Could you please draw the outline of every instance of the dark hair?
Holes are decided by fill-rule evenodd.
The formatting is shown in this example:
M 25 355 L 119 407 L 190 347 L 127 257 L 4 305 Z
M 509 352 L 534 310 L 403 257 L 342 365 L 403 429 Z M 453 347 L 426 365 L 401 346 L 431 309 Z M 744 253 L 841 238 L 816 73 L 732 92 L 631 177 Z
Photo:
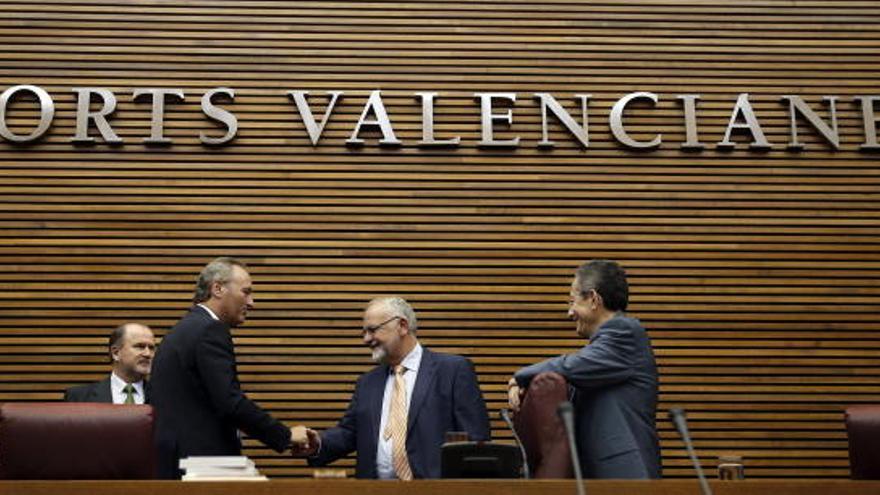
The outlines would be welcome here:
M 612 311 L 625 311 L 628 304 L 628 285 L 624 269 L 617 262 L 606 260 L 592 260 L 580 266 L 576 271 L 576 275 L 581 293 L 585 295 L 591 289 L 595 290 L 601 297 L 605 308 Z
M 231 280 L 234 266 L 238 266 L 247 271 L 247 266 L 241 261 L 237 259 L 229 257 L 220 257 L 215 259 L 206 265 L 199 275 L 193 299 L 194 303 L 200 303 L 209 300 L 211 296 L 211 286 L 216 282 L 225 283 Z

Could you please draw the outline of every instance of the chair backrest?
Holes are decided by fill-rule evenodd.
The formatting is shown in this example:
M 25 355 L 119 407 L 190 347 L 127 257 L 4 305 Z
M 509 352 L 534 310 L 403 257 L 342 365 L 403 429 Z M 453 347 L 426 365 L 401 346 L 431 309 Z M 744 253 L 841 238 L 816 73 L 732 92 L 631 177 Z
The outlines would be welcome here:
M 119 405 L 99 403 L 9 403 L 0 405 L 0 479 L 154 479 L 155 450 L 153 442 L 153 408 L 148 405 Z
M 863 480 L 880 480 L 880 405 L 848 406 L 845 417 L 849 446 L 850 468 L 851 478 Z
M 564 427 L 556 412 L 559 403 L 568 399 L 568 384 L 561 375 L 554 373 L 541 373 L 532 380 L 521 405 L 521 410 L 514 416 L 514 425 L 526 451 L 532 478 L 573 478 L 573 473 L 570 452 Z

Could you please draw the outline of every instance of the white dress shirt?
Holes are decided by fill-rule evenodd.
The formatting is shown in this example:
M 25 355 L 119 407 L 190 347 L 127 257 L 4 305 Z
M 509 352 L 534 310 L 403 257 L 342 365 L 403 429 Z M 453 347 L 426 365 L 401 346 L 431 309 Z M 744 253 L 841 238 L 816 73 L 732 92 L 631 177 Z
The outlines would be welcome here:
M 382 411 L 376 459 L 378 479 L 396 479 L 392 458 L 392 439 L 385 440 L 383 434 L 390 415 L 390 407 L 394 386 L 395 379 L 392 367 L 386 381 L 382 405 Z M 406 388 L 406 407 L 408 412 L 423 352 L 421 345 L 417 343 L 411 352 L 400 362 L 407 370 L 403 375 Z
M 114 404 L 124 404 L 126 399 L 126 394 L 123 390 L 127 384 L 124 380 L 117 376 L 115 373 L 111 372 L 110 382 L 112 399 Z M 133 397 L 135 404 L 145 404 L 144 383 L 142 380 L 131 384 L 134 388 Z

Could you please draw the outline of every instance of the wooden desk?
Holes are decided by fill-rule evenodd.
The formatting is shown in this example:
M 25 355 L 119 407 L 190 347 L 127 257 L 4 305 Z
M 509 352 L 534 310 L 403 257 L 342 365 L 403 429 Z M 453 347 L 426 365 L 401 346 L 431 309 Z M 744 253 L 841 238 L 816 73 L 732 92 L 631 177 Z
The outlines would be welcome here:
M 487 480 L 483 481 L 463 480 L 431 480 L 406 483 L 365 480 L 320 480 L 304 479 L 261 482 L 208 482 L 138 481 L 0 481 L 0 494 L 5 495 L 269 495 L 518 495 L 576 495 L 573 481 L 545 480 Z M 880 494 L 880 481 L 859 481 L 748 480 L 737 482 L 710 481 L 714 495 L 861 495 Z M 631 481 L 603 481 L 587 481 L 587 495 L 701 495 L 697 480 Z

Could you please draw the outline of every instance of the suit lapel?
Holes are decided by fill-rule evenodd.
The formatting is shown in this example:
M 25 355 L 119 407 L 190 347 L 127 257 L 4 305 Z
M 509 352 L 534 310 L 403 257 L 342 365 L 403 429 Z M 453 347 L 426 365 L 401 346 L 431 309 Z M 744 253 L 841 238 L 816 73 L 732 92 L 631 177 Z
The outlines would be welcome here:
M 412 398 L 409 406 L 407 431 L 408 435 L 414 430 L 413 426 L 432 387 L 436 374 L 436 364 L 434 358 L 433 353 L 426 348 L 423 348 L 423 353 L 417 376 Z
M 387 365 L 383 365 L 378 372 L 372 374 L 365 385 L 366 390 L 364 396 L 369 399 L 368 408 L 371 428 L 369 438 L 374 442 L 370 451 L 375 453 L 379 436 L 379 431 L 381 423 L 382 409 L 385 387 L 388 375 L 389 369 Z
M 113 403 L 110 379 L 109 377 L 97 383 L 93 390 L 94 398 L 94 402 Z

